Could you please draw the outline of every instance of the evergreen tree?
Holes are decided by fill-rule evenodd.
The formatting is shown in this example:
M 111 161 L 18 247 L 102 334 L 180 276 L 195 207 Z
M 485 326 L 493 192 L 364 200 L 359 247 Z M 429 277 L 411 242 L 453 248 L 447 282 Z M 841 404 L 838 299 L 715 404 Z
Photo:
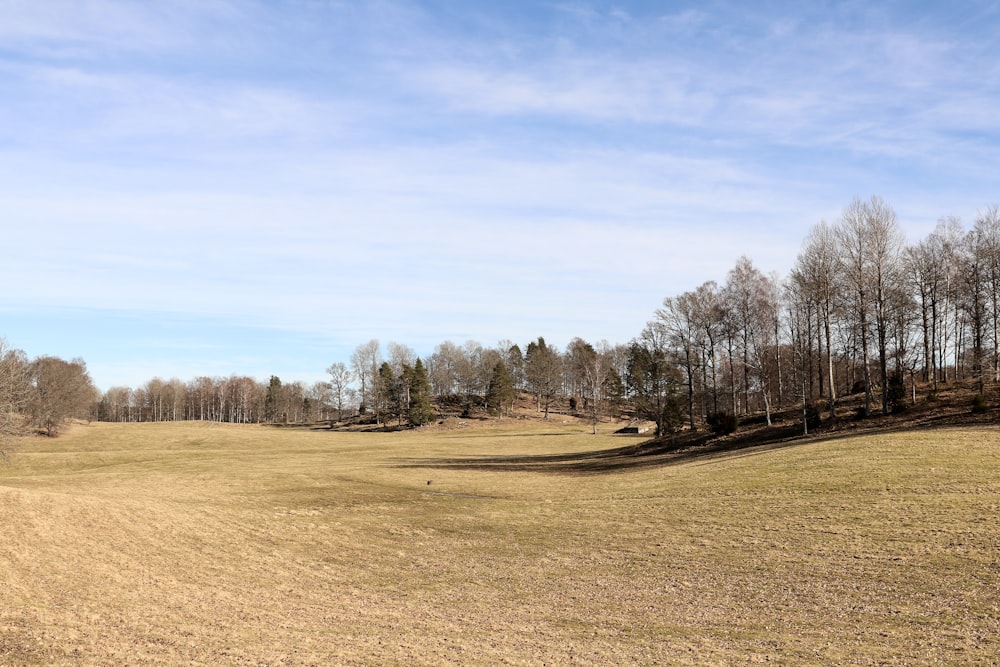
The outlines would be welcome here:
M 377 378 L 377 393 L 376 414 L 377 418 L 384 417 L 383 421 L 388 424 L 393 417 L 400 415 L 401 398 L 400 393 L 400 383 L 388 362 L 383 362 L 379 368 Z
M 502 359 L 495 364 L 489 384 L 486 397 L 487 408 L 491 414 L 496 414 L 500 421 L 505 410 L 509 411 L 509 407 L 512 403 L 515 395 L 512 380 Z
M 419 357 L 409 374 L 409 406 L 407 416 L 411 425 L 420 426 L 429 422 L 434 418 L 434 414 L 430 399 L 431 395 L 431 387 L 427 370 Z
M 603 389 L 609 405 L 609 411 L 616 419 L 621 413 L 621 407 L 625 399 L 626 390 L 620 374 L 612 367 L 608 369 L 608 374 L 604 381 Z
M 282 420 L 282 414 L 283 396 L 282 383 L 279 377 L 272 375 L 270 378 L 265 399 L 265 421 L 272 423 L 276 423 Z
M 632 343 L 629 350 L 627 384 L 634 399 L 636 416 L 654 421 L 656 425 L 656 436 L 660 437 L 669 433 L 676 427 L 675 420 L 680 408 L 676 398 L 677 390 L 681 383 L 681 374 L 675 365 L 668 359 L 665 348 L 662 344 L 663 338 L 661 328 L 647 325 L 642 337 Z

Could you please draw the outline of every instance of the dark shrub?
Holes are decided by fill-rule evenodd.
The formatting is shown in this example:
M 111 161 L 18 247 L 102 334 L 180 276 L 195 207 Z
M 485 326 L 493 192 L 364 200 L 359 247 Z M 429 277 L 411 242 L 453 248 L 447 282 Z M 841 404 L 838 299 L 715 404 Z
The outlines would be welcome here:
M 818 405 L 814 403 L 810 403 L 806 406 L 805 413 L 805 417 L 807 428 L 811 430 L 818 428 L 821 424 L 821 414 Z
M 902 375 L 898 373 L 894 373 L 888 378 L 887 397 L 887 401 L 890 408 L 893 413 L 899 413 L 905 411 L 907 407 L 905 400 L 906 394 L 904 380 Z
M 978 394 L 974 397 L 971 410 L 973 414 L 981 414 L 987 412 L 988 408 L 986 397 L 982 394 Z
M 853 384 L 849 392 L 850 395 L 854 395 L 866 392 L 865 391 L 865 382 L 862 380 L 856 380 Z
M 738 426 L 738 420 L 736 415 L 723 411 L 709 413 L 705 418 L 712 432 L 718 435 L 725 435 L 730 434 L 736 431 Z

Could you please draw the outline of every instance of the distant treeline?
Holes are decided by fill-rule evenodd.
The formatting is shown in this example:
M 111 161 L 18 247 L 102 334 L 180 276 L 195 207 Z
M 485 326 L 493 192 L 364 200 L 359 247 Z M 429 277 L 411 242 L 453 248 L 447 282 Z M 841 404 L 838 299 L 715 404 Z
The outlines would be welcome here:
M 747 256 L 739 259 L 720 284 L 710 280 L 685 293 L 667 297 L 641 332 L 626 345 L 575 339 L 561 350 L 539 337 L 523 346 L 506 340 L 488 348 L 475 341 L 441 343 L 423 359 L 405 344 L 372 340 L 357 347 L 349 360 L 335 362 L 327 369 L 329 380 L 307 386 L 273 377 L 266 383 L 245 377 L 151 380 L 139 388 L 114 387 L 90 402 L 90 417 L 111 421 L 210 420 L 236 422 L 304 422 L 355 417 L 385 423 L 420 424 L 432 418 L 435 410 L 486 411 L 500 419 L 510 411 L 517 391 L 530 392 L 540 413 L 558 401 L 595 420 L 625 414 L 654 421 L 660 435 L 683 428 L 724 428 L 752 412 L 768 423 L 774 410 L 800 405 L 804 423 L 837 413 L 839 399 L 848 394 L 864 394 L 860 417 L 902 409 L 917 399 L 916 386 L 922 382 L 931 398 L 940 383 L 971 377 L 981 395 L 988 384 L 1000 382 L 1000 213 L 995 206 L 980 212 L 968 229 L 957 218 L 942 218 L 933 232 L 915 244 L 907 244 L 893 209 L 879 197 L 852 200 L 837 221 L 813 225 L 788 277 L 762 273 Z

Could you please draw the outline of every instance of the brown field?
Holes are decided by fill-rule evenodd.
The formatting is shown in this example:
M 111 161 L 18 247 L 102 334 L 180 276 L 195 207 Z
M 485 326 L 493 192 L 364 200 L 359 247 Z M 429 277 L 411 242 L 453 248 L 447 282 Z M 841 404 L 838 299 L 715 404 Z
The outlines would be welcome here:
M 466 428 L 389 433 L 348 433 L 209 424 L 77 425 L 62 438 L 26 440 L 0 473 L 0 665 L 43 665 L 680 664 L 995 664 L 1000 652 L 1000 431 L 988 427 L 852 436 L 686 459 L 669 465 L 572 467 L 559 457 L 637 442 L 608 435 L 590 436 L 587 424 L 510 422 Z

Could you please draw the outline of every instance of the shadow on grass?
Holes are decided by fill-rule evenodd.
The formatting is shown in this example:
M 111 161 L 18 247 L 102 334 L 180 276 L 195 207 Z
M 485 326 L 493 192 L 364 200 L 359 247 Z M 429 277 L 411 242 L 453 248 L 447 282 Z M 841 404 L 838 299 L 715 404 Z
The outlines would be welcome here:
M 698 432 L 679 435 L 670 440 L 648 441 L 615 448 L 563 454 L 438 458 L 414 458 L 400 460 L 395 467 L 514 472 L 532 472 L 577 475 L 597 474 L 681 464 L 743 450 L 789 446 L 815 441 L 800 438 L 800 426 L 771 427 L 763 436 L 759 431 L 735 437 L 720 438 L 706 432 Z
M 748 456 L 786 448 L 827 442 L 865 435 L 878 435 L 910 431 L 985 425 L 991 421 L 953 414 L 943 418 L 933 417 L 910 421 L 873 418 L 860 423 L 841 420 L 810 435 L 803 435 L 801 423 L 758 428 L 726 436 L 716 436 L 708 432 L 681 433 L 672 439 L 650 440 L 617 448 L 562 454 L 401 459 L 394 467 L 513 472 L 530 472 L 573 475 L 591 475 L 702 462 L 707 463 Z

